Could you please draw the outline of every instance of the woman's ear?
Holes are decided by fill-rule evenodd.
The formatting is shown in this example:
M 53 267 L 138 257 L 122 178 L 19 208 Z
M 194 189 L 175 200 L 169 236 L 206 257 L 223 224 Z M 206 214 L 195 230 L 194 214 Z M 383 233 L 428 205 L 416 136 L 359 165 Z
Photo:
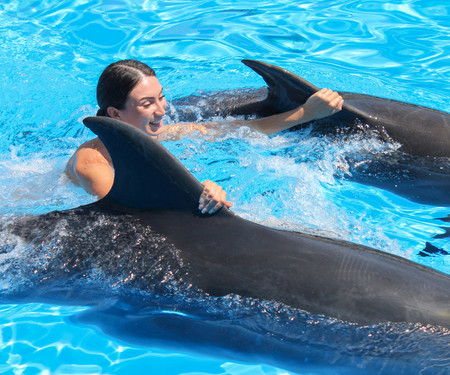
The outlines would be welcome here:
M 119 110 L 114 107 L 111 106 L 107 108 L 107 113 L 110 118 L 116 119 L 120 119 L 120 117 Z

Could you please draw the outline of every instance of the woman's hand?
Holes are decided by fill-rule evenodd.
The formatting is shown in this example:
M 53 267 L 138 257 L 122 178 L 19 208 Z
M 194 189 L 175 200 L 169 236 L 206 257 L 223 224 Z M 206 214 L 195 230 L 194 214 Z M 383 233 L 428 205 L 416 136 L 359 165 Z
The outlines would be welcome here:
M 330 89 L 324 88 L 314 94 L 310 96 L 306 102 L 303 106 L 305 112 L 305 116 L 315 120 L 327 117 L 341 110 L 344 102 L 343 98 L 336 92 Z
M 202 183 L 204 188 L 201 195 L 199 199 L 199 209 L 203 214 L 206 213 L 212 214 L 218 210 L 223 206 L 230 208 L 233 204 L 233 203 L 226 201 L 226 192 L 222 189 L 223 188 L 212 181 L 208 180 Z

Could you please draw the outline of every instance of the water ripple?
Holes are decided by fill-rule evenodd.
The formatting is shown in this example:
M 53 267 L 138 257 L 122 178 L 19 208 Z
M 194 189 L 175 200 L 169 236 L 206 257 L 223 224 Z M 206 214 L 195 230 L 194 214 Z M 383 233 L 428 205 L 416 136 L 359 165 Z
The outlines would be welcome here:
M 138 58 L 154 66 L 169 98 L 185 96 L 197 91 L 262 86 L 263 80 L 240 63 L 241 58 L 250 58 L 270 62 L 295 72 L 318 86 L 370 94 L 411 102 L 450 112 L 450 8 L 443 0 L 340 0 L 333 2 L 323 0 L 294 2 L 290 0 L 235 1 L 221 0 L 59 0 L 2 0 L 0 4 L 0 103 L 0 125 L 0 188 L 2 195 L 0 211 L 2 221 L 13 213 L 39 213 L 53 209 L 63 209 L 89 202 L 91 198 L 67 183 L 63 176 L 64 164 L 76 147 L 93 136 L 81 123 L 82 118 L 95 113 L 95 85 L 101 70 L 112 61 L 122 58 Z M 440 257 L 419 258 L 417 254 L 431 237 L 442 232 L 443 222 L 435 219 L 449 214 L 448 208 L 417 205 L 373 187 L 363 187 L 336 179 L 334 175 L 346 169 L 345 154 L 382 150 L 383 146 L 372 139 L 345 139 L 339 143 L 329 138 L 316 138 L 307 133 L 269 138 L 243 130 L 214 141 L 193 139 L 166 145 L 201 179 L 212 178 L 223 183 L 235 205 L 235 210 L 250 219 L 286 229 L 303 230 L 349 240 L 384 249 L 448 273 L 449 264 Z M 102 336 L 93 332 L 79 335 L 80 326 L 73 328 L 74 345 L 57 334 L 72 329 L 55 322 L 44 328 L 38 321 L 44 317 L 22 318 L 21 308 L 16 306 L 9 312 L 2 308 L 0 371 L 96 373 L 109 367 L 113 371 L 145 363 L 146 353 L 108 341 L 98 342 Z M 102 364 L 95 367 L 69 366 L 63 361 L 72 355 Z M 246 370 L 218 365 L 212 373 L 238 373 Z M 448 250 L 448 238 L 433 239 L 433 244 Z M 51 365 L 38 365 L 43 352 Z M 31 332 L 36 341 L 26 342 Z M 67 313 L 62 310 L 55 313 L 62 317 Z M 279 372 L 265 369 L 267 374 Z
M 205 1 L 118 1 L 114 2 L 65 0 L 52 7 L 49 3 L 10 1 L 0 6 L 6 16 L 20 23 L 20 27 L 33 25 L 36 30 L 28 35 L 60 37 L 60 41 L 50 40 L 46 51 L 56 51 L 60 56 L 57 62 L 79 69 L 80 75 L 86 76 L 87 64 L 97 63 L 102 66 L 116 58 L 137 57 L 158 65 L 180 69 L 185 60 L 209 65 L 212 70 L 232 64 L 242 58 L 255 58 L 279 64 L 288 68 L 298 66 L 300 62 L 310 75 L 336 70 L 352 74 L 340 89 L 354 86 L 359 74 L 369 81 L 364 89 L 374 94 L 395 82 L 398 89 L 381 92 L 401 99 L 407 97 L 412 88 L 420 94 L 414 97 L 450 112 L 450 104 L 444 99 L 449 86 L 449 10 L 439 2 L 409 0 L 401 3 L 377 1 L 340 1 L 331 5 L 325 1 L 294 3 L 287 1 L 262 1 L 256 5 L 246 0 L 235 4 Z M 67 46 L 67 52 L 61 56 L 61 46 Z M 328 81 L 317 84 L 330 86 Z M 49 53 L 47 59 L 55 54 Z

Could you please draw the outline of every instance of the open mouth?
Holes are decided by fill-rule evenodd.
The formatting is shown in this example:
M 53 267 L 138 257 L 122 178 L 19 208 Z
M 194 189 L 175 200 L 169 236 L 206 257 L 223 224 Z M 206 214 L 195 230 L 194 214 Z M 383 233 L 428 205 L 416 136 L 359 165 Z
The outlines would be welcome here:
M 149 124 L 150 126 L 158 128 L 162 126 L 162 120 L 161 120 L 157 122 L 149 122 Z

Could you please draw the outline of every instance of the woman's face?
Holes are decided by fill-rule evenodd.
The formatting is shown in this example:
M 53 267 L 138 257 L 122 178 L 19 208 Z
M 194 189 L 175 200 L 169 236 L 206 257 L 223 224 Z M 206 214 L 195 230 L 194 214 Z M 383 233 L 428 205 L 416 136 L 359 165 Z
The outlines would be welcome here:
M 160 133 L 163 125 L 162 119 L 165 114 L 167 103 L 163 93 L 163 89 L 156 76 L 144 76 L 138 84 L 132 89 L 127 98 L 124 109 L 120 110 L 113 110 L 114 116 L 110 116 L 128 123 L 152 135 L 156 135 Z

